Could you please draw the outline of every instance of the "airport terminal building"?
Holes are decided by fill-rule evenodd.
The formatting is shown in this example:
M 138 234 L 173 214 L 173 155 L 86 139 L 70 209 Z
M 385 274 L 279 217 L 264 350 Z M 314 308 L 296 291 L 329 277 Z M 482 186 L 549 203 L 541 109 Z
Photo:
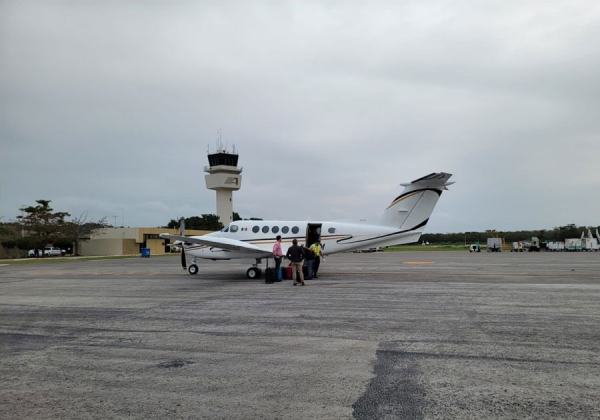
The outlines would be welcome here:
M 171 253 L 170 241 L 159 237 L 159 233 L 167 233 L 178 235 L 179 229 L 157 228 L 104 228 L 93 232 L 88 240 L 81 241 L 80 248 L 80 255 L 85 256 L 131 255 L 140 254 L 142 248 L 149 248 L 151 255 Z M 186 235 L 191 236 L 197 236 L 206 234 L 212 232 L 203 230 L 186 230 Z

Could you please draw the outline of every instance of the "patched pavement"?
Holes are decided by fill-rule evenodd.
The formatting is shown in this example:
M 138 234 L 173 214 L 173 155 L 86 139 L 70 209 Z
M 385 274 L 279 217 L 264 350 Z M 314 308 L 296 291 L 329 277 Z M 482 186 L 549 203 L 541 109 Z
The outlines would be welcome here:
M 46 263 L 2 266 L 0 277 L 0 419 L 40 418 L 89 419 L 123 418 L 290 419 L 516 419 L 600 419 L 600 253 L 471 254 L 467 252 L 406 252 L 331 255 L 321 267 L 319 279 L 307 281 L 307 287 L 291 287 L 291 281 L 271 284 L 245 278 L 247 263 L 202 261 L 195 277 L 180 269 L 178 257 Z

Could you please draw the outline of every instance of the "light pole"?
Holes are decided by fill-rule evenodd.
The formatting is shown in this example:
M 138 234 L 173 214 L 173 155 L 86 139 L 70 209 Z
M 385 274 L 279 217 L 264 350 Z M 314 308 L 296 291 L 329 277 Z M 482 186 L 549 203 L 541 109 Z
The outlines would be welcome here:
M 115 227 L 116 229 L 117 225 L 117 217 L 119 217 L 115 215 L 111 216 L 114 218 L 114 223 L 113 227 Z

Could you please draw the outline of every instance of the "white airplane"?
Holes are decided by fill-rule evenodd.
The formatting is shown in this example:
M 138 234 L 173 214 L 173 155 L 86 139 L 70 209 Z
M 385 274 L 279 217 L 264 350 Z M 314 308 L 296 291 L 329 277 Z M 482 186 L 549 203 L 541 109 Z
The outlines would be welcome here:
M 404 189 L 384 211 L 377 224 L 334 222 L 336 221 L 285 221 L 241 220 L 233 222 L 220 231 L 200 236 L 185 237 L 182 229 L 182 235 L 160 234 L 161 238 L 177 241 L 174 243 L 182 247 L 182 267 L 186 269 L 186 253 L 194 257 L 188 269 L 190 274 L 198 274 L 197 259 L 225 260 L 254 258 L 256 262 L 247 271 L 247 277 L 251 279 L 261 277 L 261 259 L 273 258 L 272 249 L 278 235 L 282 236 L 282 250 L 285 255 L 293 240 L 308 247 L 319 238 L 325 255 L 374 247 L 381 247 L 418 242 L 421 235 L 443 191 L 454 182 L 447 182 L 452 175 L 441 172 L 430 174 L 409 183 L 400 184 Z

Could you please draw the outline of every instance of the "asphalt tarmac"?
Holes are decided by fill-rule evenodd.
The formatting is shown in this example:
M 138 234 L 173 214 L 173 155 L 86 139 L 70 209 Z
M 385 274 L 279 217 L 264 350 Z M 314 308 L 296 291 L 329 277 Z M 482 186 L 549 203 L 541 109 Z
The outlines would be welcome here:
M 306 287 L 293 287 L 289 280 L 273 284 L 244 278 L 250 263 L 235 261 L 201 261 L 199 274 L 193 277 L 181 269 L 177 256 L 0 266 L 0 419 L 549 419 L 600 419 L 600 253 L 554 253 L 382 252 L 378 253 L 332 255 L 322 264 L 319 279 L 306 281 Z

